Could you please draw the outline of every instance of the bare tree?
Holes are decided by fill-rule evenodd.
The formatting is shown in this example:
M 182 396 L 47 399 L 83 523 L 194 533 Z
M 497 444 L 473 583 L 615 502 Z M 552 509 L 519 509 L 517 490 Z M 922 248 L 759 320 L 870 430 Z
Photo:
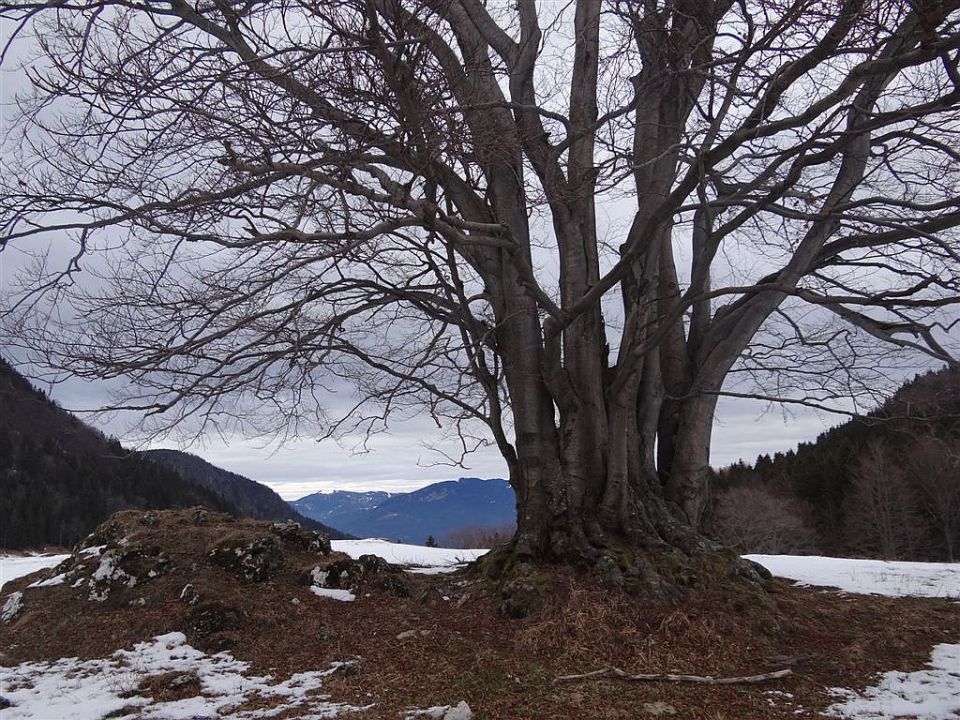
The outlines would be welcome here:
M 906 459 L 906 468 L 914 486 L 918 488 L 922 507 L 943 549 L 944 558 L 948 563 L 957 560 L 957 552 L 960 547 L 960 442 L 942 439 L 931 434 L 919 437 L 910 449 L 910 457 Z
M 32 88 L 6 138 L 0 207 L 3 244 L 9 249 L 35 240 L 74 244 L 63 266 L 48 262 L 6 302 L 8 340 L 79 376 L 127 378 L 133 390 L 126 403 L 173 423 L 189 418 L 243 426 L 270 418 L 297 433 L 304 418 L 318 421 L 324 432 L 379 428 L 395 413 L 427 411 L 463 430 L 465 451 L 484 441 L 470 429 L 480 422 L 506 459 L 518 502 L 518 529 L 505 559 L 583 563 L 618 558 L 657 586 L 658 566 L 674 568 L 715 547 L 696 531 L 707 500 L 707 471 L 715 405 L 724 392 L 818 405 L 849 389 L 856 370 L 874 367 L 873 348 L 886 344 L 952 363 L 949 313 L 960 295 L 957 229 L 960 219 L 958 0 L 650 0 L 492 1 L 470 0 L 110 0 L 1 1 L 0 17 L 36 51 L 24 68 Z M 326 386 L 353 381 L 362 399 L 348 417 L 326 417 L 321 403 Z M 764 388 L 728 384 L 738 374 L 764 383 Z
M 847 545 L 856 552 L 885 559 L 903 559 L 916 556 L 926 534 L 926 525 L 920 511 L 918 498 L 901 467 L 895 462 L 889 450 L 880 442 L 872 442 L 859 458 L 845 503 Z
M 811 518 L 812 512 L 803 502 L 793 498 L 780 496 L 757 481 L 732 487 L 717 493 L 714 527 L 719 539 L 739 552 L 771 554 L 808 554 L 815 551 L 817 544 L 816 534 Z
M 516 530 L 516 526 L 511 523 L 498 526 L 490 526 L 472 525 L 449 532 L 441 539 L 442 547 L 468 549 L 466 548 L 488 549 L 510 541 Z

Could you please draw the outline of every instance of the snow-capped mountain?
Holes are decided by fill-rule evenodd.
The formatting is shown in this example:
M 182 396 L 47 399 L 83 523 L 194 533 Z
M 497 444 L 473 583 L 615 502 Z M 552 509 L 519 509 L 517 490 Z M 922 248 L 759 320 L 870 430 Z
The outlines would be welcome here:
M 460 478 L 459 480 L 436 483 L 409 493 L 361 492 L 341 491 L 308 495 L 290 503 L 299 513 L 359 537 L 382 537 L 402 542 L 423 543 L 430 535 L 439 541 L 450 532 L 473 526 L 498 527 L 515 522 L 515 496 L 508 482 L 501 479 Z
M 391 493 L 380 491 L 356 492 L 338 490 L 327 493 L 320 492 L 309 495 L 289 503 L 297 512 L 320 522 L 327 523 L 333 518 L 337 518 L 348 513 L 372 509 L 392 497 Z

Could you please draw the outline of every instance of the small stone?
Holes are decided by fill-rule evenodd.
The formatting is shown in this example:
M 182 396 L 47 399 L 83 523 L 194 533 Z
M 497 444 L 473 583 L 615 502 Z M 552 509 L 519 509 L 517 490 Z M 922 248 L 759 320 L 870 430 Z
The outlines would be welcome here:
M 139 522 L 144 525 L 152 527 L 155 526 L 159 523 L 159 517 L 156 512 L 150 511 L 141 516 L 139 519 Z
M 391 566 L 384 558 L 371 554 L 365 554 L 357 558 L 362 574 L 372 574 L 387 573 L 391 571 Z
M 319 554 L 329 554 L 331 550 L 329 538 L 315 531 L 304 530 L 298 522 L 290 520 L 272 523 L 270 527 L 270 531 L 286 542 L 295 544 Z
M 0 610 L 0 621 L 6 624 L 15 620 L 19 614 L 23 606 L 23 592 L 17 591 L 9 595 L 3 606 L 2 610 Z
M 310 572 L 310 584 L 322 588 L 328 587 L 327 583 L 330 576 L 330 572 L 316 565 Z
M 317 532 L 313 532 L 309 545 L 309 549 L 319 554 L 329 554 L 331 550 L 330 538 Z
M 412 720 L 421 718 L 425 718 L 429 720 L 443 720 L 445 713 L 450 710 L 450 706 L 435 706 L 424 709 L 415 709 L 407 711 L 404 716 L 404 720 Z
M 404 575 L 397 573 L 377 574 L 373 581 L 373 586 L 381 589 L 394 596 L 403 598 L 410 597 L 411 593 L 410 587 L 407 579 Z
M 191 583 L 187 583 L 182 589 L 179 596 L 179 599 L 191 606 L 196 604 L 199 600 L 199 594 Z
M 168 681 L 167 686 L 171 690 L 199 683 L 199 676 L 194 672 L 186 672 L 175 676 Z
M 416 709 L 408 711 L 404 716 L 406 720 L 413 720 L 417 718 L 423 718 L 431 720 L 473 720 L 474 714 L 469 706 L 465 701 L 462 701 L 455 706 L 436 706 L 424 709 Z
M 249 542 L 235 538 L 226 539 L 217 545 L 207 556 L 214 562 L 250 582 L 261 582 L 275 575 L 283 565 L 284 559 L 279 541 L 274 536 L 265 536 Z
M 136 579 L 120 567 L 120 562 L 125 556 L 125 550 L 113 549 L 104 552 L 100 557 L 99 565 L 90 576 L 89 581 L 91 589 L 89 596 L 89 600 L 101 602 L 106 599 L 110 592 L 112 584 L 116 583 L 132 587 L 136 584 Z
M 330 642 L 338 640 L 338 634 L 333 630 L 326 627 L 321 627 L 316 634 L 317 641 L 326 642 Z
M 350 661 L 336 662 L 331 664 L 331 674 L 347 677 L 359 674 L 360 670 L 359 662 L 355 660 L 348 660 Z
M 450 708 L 443 716 L 443 720 L 471 720 L 474 718 L 474 714 L 469 706 L 465 701 L 462 701 L 455 706 Z
M 132 607 L 144 607 L 146 604 L 146 600 L 144 597 L 140 597 L 133 600 L 128 603 Z
M 272 523 L 269 528 L 272 533 L 289 542 L 300 542 L 304 534 L 302 527 L 298 522 L 291 520 Z
M 642 704 L 641 711 L 647 714 L 657 716 L 675 715 L 677 712 L 676 708 L 669 704 L 661 701 L 657 701 L 655 702 Z
M 397 640 L 405 640 L 412 639 L 419 636 L 424 637 L 431 635 L 431 630 L 411 629 L 399 633 L 396 637 Z

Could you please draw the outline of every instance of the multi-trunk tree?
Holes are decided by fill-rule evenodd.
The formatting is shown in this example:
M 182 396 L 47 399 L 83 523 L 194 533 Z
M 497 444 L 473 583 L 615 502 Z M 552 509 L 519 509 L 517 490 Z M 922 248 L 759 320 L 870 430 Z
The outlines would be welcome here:
M 655 566 L 682 561 L 709 547 L 697 532 L 707 498 L 707 472 L 715 407 L 735 371 L 757 382 L 739 394 L 814 403 L 848 388 L 855 367 L 871 368 L 880 344 L 951 360 L 950 314 L 960 292 L 957 227 L 960 223 L 960 3 L 955 0 L 572 0 L 568 3 L 527 0 L 58 0 L 1 3 L 0 14 L 12 37 L 4 65 L 25 64 L 21 111 L 5 136 L 0 226 L 5 247 L 52 243 L 55 250 L 6 301 L 8 340 L 42 353 L 46 362 L 82 376 L 127 378 L 128 402 L 169 421 L 319 423 L 323 432 L 376 429 L 393 413 L 422 408 L 462 429 L 467 450 L 479 422 L 505 457 L 519 503 L 513 558 L 588 563 L 611 557 L 655 581 Z M 353 381 L 360 401 L 348 418 L 324 415 L 323 388 Z

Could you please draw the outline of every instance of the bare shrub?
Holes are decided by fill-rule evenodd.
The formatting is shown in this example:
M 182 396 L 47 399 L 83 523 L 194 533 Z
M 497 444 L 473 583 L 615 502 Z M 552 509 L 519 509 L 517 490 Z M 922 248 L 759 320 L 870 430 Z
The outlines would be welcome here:
M 718 493 L 715 515 L 715 529 L 721 540 L 741 552 L 769 554 L 800 554 L 813 552 L 816 548 L 816 534 L 810 519 L 811 512 L 802 501 L 780 495 L 757 482 L 733 487 Z
M 853 481 L 845 502 L 847 546 L 854 552 L 886 559 L 902 559 L 914 556 L 923 544 L 925 526 L 917 494 L 908 481 L 906 473 L 895 461 L 891 450 L 880 442 L 871 443 L 860 457 L 853 475 Z
M 917 489 L 922 510 L 931 526 L 930 530 L 943 550 L 943 558 L 949 562 L 955 562 L 960 545 L 960 447 L 936 436 L 919 437 L 911 450 L 911 454 L 906 464 L 906 470 L 913 486 Z
M 451 532 L 443 537 L 440 544 L 444 547 L 463 549 L 481 549 L 490 548 L 508 541 L 515 534 L 516 527 L 512 522 L 496 526 L 471 525 Z

